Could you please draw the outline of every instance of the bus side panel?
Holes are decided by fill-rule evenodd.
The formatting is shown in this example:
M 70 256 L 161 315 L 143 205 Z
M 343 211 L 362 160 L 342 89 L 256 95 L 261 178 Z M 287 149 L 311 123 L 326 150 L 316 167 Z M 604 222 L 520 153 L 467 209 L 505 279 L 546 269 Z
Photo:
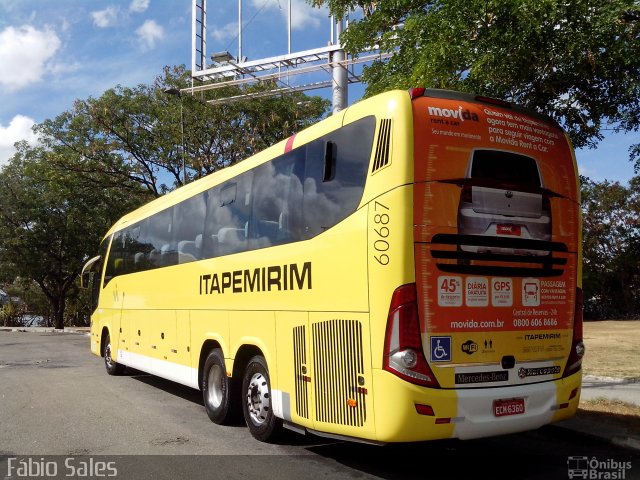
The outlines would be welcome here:
M 207 340 L 211 340 L 219 345 L 226 360 L 227 375 L 231 375 L 232 369 L 231 360 L 231 348 L 229 342 L 229 312 L 222 310 L 192 310 L 190 313 L 190 324 L 191 330 L 190 334 L 191 356 L 191 368 L 197 372 L 199 367 L 199 361 L 202 348 Z
M 231 311 L 229 314 L 229 341 L 232 357 L 233 358 L 237 357 L 238 352 L 243 346 L 248 345 L 257 347 L 262 353 L 266 361 L 268 367 L 271 384 L 271 388 L 274 388 L 273 381 L 278 378 L 278 366 L 276 361 L 275 320 L 275 312 L 271 311 Z M 229 364 L 226 368 L 230 368 Z
M 122 295 L 118 288 L 118 282 L 114 280 L 108 283 L 101 292 L 101 299 L 104 303 L 104 308 L 99 308 L 100 313 L 100 323 L 99 328 L 95 331 L 100 341 L 102 329 L 106 327 L 109 332 L 112 348 L 112 354 L 114 358 L 118 358 L 119 351 L 126 347 L 127 341 L 126 330 L 123 330 L 121 320 Z
M 277 416 L 293 423 L 311 428 L 313 427 L 311 407 L 314 403 L 313 390 L 311 382 L 311 352 L 308 319 L 308 312 L 284 311 L 277 311 L 276 316 L 276 351 L 278 366 L 278 374 L 277 378 L 272 377 L 272 389 L 278 409 L 276 411 Z
M 415 282 L 415 273 L 413 249 L 412 220 L 413 186 L 407 185 L 395 189 L 374 199 L 368 206 L 368 258 L 371 319 L 372 368 L 382 368 L 384 347 L 388 315 L 393 292 L 397 287 Z
M 313 402 L 311 406 L 314 419 L 314 428 L 319 431 L 360 438 L 375 438 L 375 417 L 371 400 L 372 376 L 370 361 L 371 357 L 369 339 L 369 314 L 349 312 L 313 312 L 309 314 L 311 359 L 310 372 L 310 380 L 313 390 Z
M 344 118 L 345 125 L 375 112 L 377 120 L 376 135 L 374 139 L 370 171 L 363 194 L 361 205 L 366 205 L 381 194 L 398 186 L 413 183 L 413 117 L 410 97 L 406 91 L 393 91 L 379 95 L 375 104 L 360 102 L 349 107 L 346 111 Z

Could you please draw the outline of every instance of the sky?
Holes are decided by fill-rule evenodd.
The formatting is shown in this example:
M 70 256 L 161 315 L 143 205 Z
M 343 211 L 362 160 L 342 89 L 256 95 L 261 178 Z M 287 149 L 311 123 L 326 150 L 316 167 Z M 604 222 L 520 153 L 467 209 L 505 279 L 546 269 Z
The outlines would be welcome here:
M 37 138 L 31 130 L 32 126 L 72 108 L 74 100 L 100 96 L 104 91 L 117 85 L 128 86 L 151 83 L 166 65 L 185 65 L 191 69 L 192 47 L 192 0 L 0 0 L 0 165 L 4 164 L 14 152 L 13 144 L 21 139 L 36 144 Z M 250 60 L 285 54 L 287 50 L 286 19 L 288 0 L 244 0 L 242 15 L 243 25 L 242 54 Z M 625 183 L 634 175 L 632 163 L 628 159 L 628 149 L 633 144 L 640 143 L 640 133 L 618 135 L 609 131 L 597 149 L 576 151 L 581 173 L 599 181 L 606 179 Z M 228 50 L 233 56 L 238 54 L 238 2 L 234 0 L 207 0 L 207 53 Z M 330 24 L 327 11 L 310 8 L 303 0 L 292 0 L 292 52 L 325 46 L 330 38 Z M 351 84 L 349 92 L 349 102 L 357 101 L 362 96 L 363 86 Z M 308 92 L 331 98 L 330 89 Z

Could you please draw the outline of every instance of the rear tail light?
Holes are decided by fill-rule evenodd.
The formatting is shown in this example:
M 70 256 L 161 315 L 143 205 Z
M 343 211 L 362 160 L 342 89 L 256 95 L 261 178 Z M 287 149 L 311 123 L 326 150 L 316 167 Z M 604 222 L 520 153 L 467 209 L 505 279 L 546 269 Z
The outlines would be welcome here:
M 585 347 L 583 341 L 583 294 L 582 289 L 578 288 L 576 290 L 576 295 L 574 319 L 573 330 L 573 337 L 571 349 L 568 361 L 563 374 L 563 377 L 567 377 L 579 371 L 581 368 L 582 359 L 585 352 Z
M 416 284 L 408 284 L 397 288 L 393 294 L 388 316 L 383 361 L 383 369 L 405 380 L 418 385 L 432 387 L 439 387 L 438 383 L 428 365 L 424 355 L 423 350 L 418 311 Z

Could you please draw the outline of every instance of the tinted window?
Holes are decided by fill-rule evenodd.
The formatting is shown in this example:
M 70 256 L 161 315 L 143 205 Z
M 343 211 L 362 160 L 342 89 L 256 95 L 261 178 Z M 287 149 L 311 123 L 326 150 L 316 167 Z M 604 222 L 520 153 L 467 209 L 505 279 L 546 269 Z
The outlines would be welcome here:
M 537 187 L 541 186 L 538 168 L 535 159 L 530 157 L 510 152 L 489 150 L 475 150 L 473 154 L 471 173 L 471 177 L 475 179 L 483 179 L 488 181 L 492 181 L 512 183 L 518 185 L 525 185 Z
M 355 211 L 362 197 L 370 158 L 375 128 L 375 117 L 371 116 L 352 123 L 321 138 L 307 145 L 306 156 L 306 169 L 304 185 L 304 218 L 308 237 L 314 236 L 333 226 Z
M 124 273 L 124 232 L 120 231 L 113 236 L 105 273 L 104 284 L 106 286 L 110 280 L 116 276 Z
M 173 208 L 169 208 L 150 217 L 147 229 L 147 233 L 145 241 L 152 248 L 148 255 L 148 259 L 151 267 L 153 268 L 173 265 L 177 264 L 177 248 L 175 244 L 172 244 Z
M 253 185 L 253 218 L 250 230 L 250 243 L 249 248 L 253 249 L 266 247 L 301 240 L 304 236 L 304 229 L 302 211 L 305 147 L 290 152 L 274 160 L 256 168 Z
M 174 207 L 174 226 L 173 230 L 174 234 L 173 242 L 176 246 L 178 257 L 178 263 L 182 264 L 202 259 L 202 240 L 204 231 L 205 219 L 207 205 L 206 201 L 207 195 L 207 191 L 183 202 Z
M 251 216 L 251 194 L 253 171 L 244 173 L 213 190 L 207 201 L 206 224 L 205 231 L 207 244 L 206 248 L 207 256 L 215 256 L 231 254 L 247 250 L 248 233 Z
M 130 273 L 134 272 L 147 270 L 154 267 L 150 260 L 150 252 L 154 249 L 154 245 L 149 242 L 148 237 L 148 228 L 150 220 L 146 219 L 125 229 L 124 233 L 125 239 L 125 255 L 126 273 Z
M 310 238 L 331 227 L 355 211 L 361 199 L 365 183 L 375 130 L 375 118 L 371 116 L 348 125 L 313 142 L 298 148 L 220 185 L 154 215 L 115 234 L 105 276 L 105 285 L 114 276 L 288 243 Z

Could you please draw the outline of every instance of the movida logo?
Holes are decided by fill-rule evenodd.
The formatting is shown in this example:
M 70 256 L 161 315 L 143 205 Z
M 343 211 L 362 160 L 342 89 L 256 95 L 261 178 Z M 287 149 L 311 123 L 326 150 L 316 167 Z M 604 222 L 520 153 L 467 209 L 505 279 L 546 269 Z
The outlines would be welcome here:
M 479 121 L 478 115 L 471 111 L 460 106 L 456 109 L 452 109 L 435 107 L 429 106 L 428 111 L 429 115 L 437 117 L 454 119 L 461 121 L 469 120 L 474 121 Z

